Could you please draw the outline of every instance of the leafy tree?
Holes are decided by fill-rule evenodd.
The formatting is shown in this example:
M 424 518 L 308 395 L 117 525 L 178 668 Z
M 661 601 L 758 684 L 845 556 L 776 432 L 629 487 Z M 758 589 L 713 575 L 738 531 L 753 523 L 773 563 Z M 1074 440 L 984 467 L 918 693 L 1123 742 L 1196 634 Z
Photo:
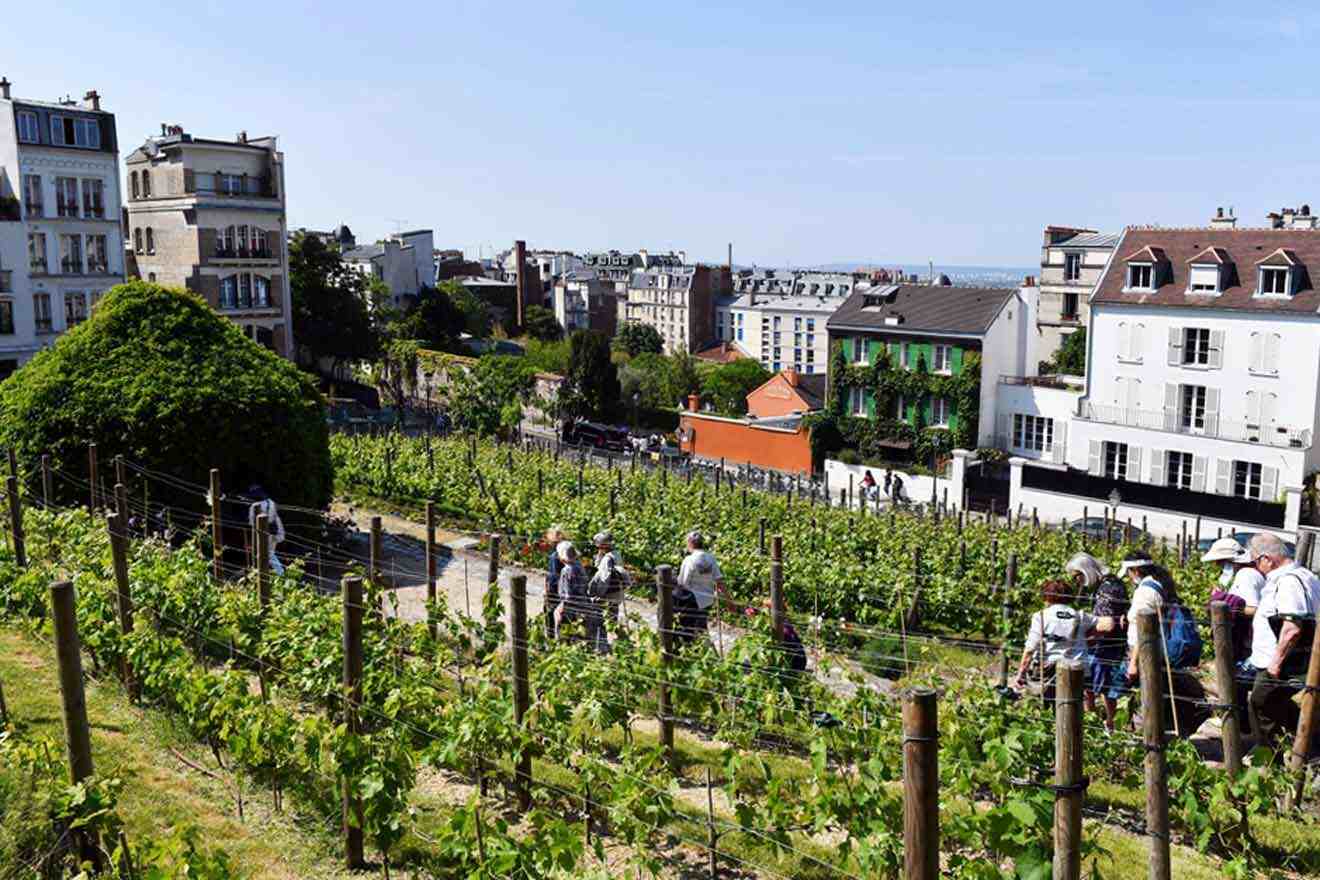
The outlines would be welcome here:
M 688 395 L 701 393 L 702 381 L 696 357 L 684 350 L 680 350 L 669 356 L 669 369 L 667 395 L 671 406 L 676 405 L 685 406 Z
M 87 321 L 67 333 L 0 385 L 0 439 L 27 463 L 49 453 L 54 466 L 75 474 L 86 472 L 88 442 L 96 442 L 103 463 L 117 454 L 195 484 L 207 485 L 209 468 L 219 468 L 225 489 L 243 490 L 258 481 L 281 503 L 320 508 L 330 501 L 333 479 L 323 401 L 312 378 L 285 359 L 250 340 L 236 324 L 220 316 L 193 294 L 136 280 L 112 288 Z M 153 488 L 153 500 L 196 510 L 200 501 L 195 492 Z
M 524 314 L 523 333 L 529 337 L 536 340 L 551 342 L 559 340 L 563 337 L 563 329 L 559 324 L 552 311 L 540 305 L 532 304 L 525 309 Z
M 560 392 L 560 413 L 566 417 L 584 417 L 610 420 L 617 414 L 620 400 L 620 389 L 618 376 L 610 358 L 609 340 L 601 333 L 588 330 L 577 330 L 570 337 L 570 363 L 566 381 Z
M 565 339 L 548 342 L 535 339 L 527 340 L 525 348 L 525 358 L 536 370 L 561 375 L 566 375 L 569 369 L 570 357 L 570 342 Z
M 405 410 L 414 396 L 418 372 L 418 355 L 423 345 L 416 339 L 396 338 L 384 341 L 379 358 L 371 365 L 370 376 L 373 383 L 384 396 L 387 404 L 395 409 L 397 419 L 402 422 Z
M 1054 354 L 1051 365 L 1053 372 L 1068 375 L 1084 375 L 1086 367 L 1087 333 L 1085 328 L 1081 328 L 1065 337 L 1060 347 Z
M 398 326 L 391 329 L 390 335 L 397 338 L 419 339 L 430 350 L 458 352 L 461 348 L 460 334 L 464 331 L 465 321 L 464 316 L 446 292 L 424 287 L 420 292 L 416 304 L 405 314 L 398 318 Z
M 492 330 L 492 321 L 489 305 L 457 281 L 450 280 L 441 283 L 439 290 L 447 294 L 463 316 L 466 332 L 479 339 L 489 338 Z
M 535 384 L 535 369 L 522 357 L 503 355 L 486 355 L 481 357 L 470 371 L 456 370 L 450 372 L 449 411 L 458 427 L 478 434 L 507 436 L 517 429 L 521 421 L 524 405 L 530 401 Z
M 632 321 L 623 324 L 614 337 L 612 347 L 615 351 L 624 352 L 630 357 L 636 357 L 644 353 L 650 353 L 659 354 L 663 352 L 663 339 L 656 328 L 648 324 Z
M 311 364 L 327 358 L 336 366 L 345 362 L 365 360 L 372 355 L 374 346 L 371 323 L 364 297 L 364 277 L 345 264 L 337 250 L 327 247 L 319 238 L 298 233 L 289 244 L 289 256 L 294 334 L 302 363 Z
M 647 352 L 618 367 L 621 394 L 624 401 L 631 406 L 633 394 L 639 394 L 638 407 L 649 410 L 671 409 L 679 399 L 673 395 L 673 365 L 670 359 L 658 354 Z
M 753 359 L 740 359 L 715 368 L 705 378 L 702 391 L 703 396 L 718 413 L 734 416 L 744 415 L 747 411 L 746 396 L 753 390 L 766 382 L 773 375 Z

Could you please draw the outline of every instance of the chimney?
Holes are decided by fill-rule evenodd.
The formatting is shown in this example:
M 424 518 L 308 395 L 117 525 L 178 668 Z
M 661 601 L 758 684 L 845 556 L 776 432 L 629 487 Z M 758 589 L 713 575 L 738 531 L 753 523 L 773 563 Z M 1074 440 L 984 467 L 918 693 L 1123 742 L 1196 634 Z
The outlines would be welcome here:
M 236 141 L 241 144 L 245 144 L 248 143 L 248 133 L 244 130 L 239 132 L 236 138 Z
M 516 265 L 516 323 L 521 328 L 524 322 L 524 307 L 526 300 L 526 292 L 527 280 L 525 268 L 526 254 L 526 246 L 524 240 L 516 240 L 514 244 Z
M 786 382 L 790 387 L 797 388 L 800 384 L 800 377 L 797 371 L 791 368 L 785 368 L 782 372 Z
M 728 245 L 728 252 L 727 263 L 729 274 L 732 279 L 733 268 L 732 251 L 732 245 L 731 241 Z
M 160 126 L 161 130 L 161 136 L 164 137 L 167 135 L 168 124 L 162 122 Z
M 9 100 L 11 96 L 11 87 L 12 83 L 5 77 L 0 77 L 0 98 L 7 100 Z
M 1036 279 L 1034 275 L 1026 275 L 1023 282 L 1023 286 L 1028 288 L 1035 287 Z
M 99 111 L 101 110 L 99 93 L 94 89 L 85 93 L 84 100 L 92 111 Z
M 700 398 L 698 394 L 689 394 L 687 398 L 687 408 L 689 412 L 699 412 Z
M 1215 216 L 1210 223 L 1210 227 L 1214 229 L 1233 229 L 1236 225 L 1236 221 L 1231 206 L 1226 215 L 1223 206 L 1217 208 Z

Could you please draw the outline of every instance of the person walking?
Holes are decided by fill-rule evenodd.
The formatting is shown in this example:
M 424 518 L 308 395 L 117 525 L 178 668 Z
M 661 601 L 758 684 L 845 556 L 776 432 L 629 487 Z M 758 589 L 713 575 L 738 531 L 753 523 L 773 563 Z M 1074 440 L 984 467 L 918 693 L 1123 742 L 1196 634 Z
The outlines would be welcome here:
M 559 594 L 559 579 L 564 564 L 560 554 L 560 546 L 564 541 L 564 532 L 560 526 L 554 524 L 545 532 L 544 541 L 549 550 L 547 561 L 543 608 L 547 638 L 553 640 L 556 636 L 555 614 L 561 602 Z
M 270 569 L 278 576 L 283 575 L 285 570 L 276 553 L 276 548 L 285 538 L 285 530 L 276 504 L 260 484 L 254 484 L 248 488 L 247 496 L 252 500 L 249 507 L 249 525 L 255 532 L 258 515 L 264 514 L 267 518 L 268 539 L 267 543 Z
M 1109 632 L 1114 630 L 1117 621 L 1113 617 L 1097 618 L 1088 612 L 1073 608 L 1073 590 L 1067 582 L 1051 578 L 1043 583 L 1041 589 L 1044 608 L 1032 616 L 1019 667 L 1016 682 L 1019 689 L 1026 686 L 1029 668 L 1036 664 L 1045 700 L 1054 699 L 1056 664 L 1063 660 L 1081 660 L 1085 654 L 1087 638 L 1092 632 Z
M 563 637 L 566 631 L 578 624 L 583 625 L 588 641 L 593 636 L 597 627 L 597 608 L 588 595 L 588 578 L 575 547 L 566 540 L 557 545 L 556 551 L 561 563 L 557 593 L 563 608 L 556 630 L 557 636 Z
M 1084 698 L 1086 710 L 1094 711 L 1098 697 L 1102 701 L 1105 728 L 1112 732 L 1117 710 L 1117 702 L 1123 691 L 1126 644 L 1124 636 L 1117 631 L 1122 627 L 1115 626 L 1113 634 L 1093 639 L 1089 644 L 1085 659 L 1087 668 L 1087 685 Z M 1080 552 L 1071 557 L 1064 569 L 1072 575 L 1074 594 L 1079 602 L 1089 596 L 1092 600 L 1092 614 L 1097 618 L 1111 618 L 1117 622 L 1128 613 L 1128 590 L 1120 579 L 1107 572 L 1099 561 L 1089 554 Z
M 707 633 L 710 610 L 724 589 L 723 575 L 716 559 L 705 547 L 705 538 L 699 530 L 692 530 L 686 537 L 687 554 L 680 567 L 678 585 L 685 591 L 691 594 L 692 602 L 684 605 L 689 609 L 679 617 L 678 627 L 684 638 L 690 642 L 702 637 Z
M 1320 609 L 1320 581 L 1315 574 L 1292 560 L 1283 541 L 1273 534 L 1257 533 L 1249 542 L 1248 549 L 1252 562 L 1265 579 L 1260 601 L 1252 620 L 1252 647 L 1249 662 L 1257 670 L 1249 698 L 1252 725 L 1260 743 L 1274 747 L 1284 735 L 1294 732 L 1301 713 L 1292 698 L 1302 688 L 1310 653 L 1317 613 Z
M 588 594 L 598 607 L 598 624 L 594 632 L 588 631 L 589 639 L 598 652 L 607 653 L 609 648 L 607 626 L 617 625 L 625 592 L 630 582 L 620 554 L 615 550 L 612 534 L 606 530 L 592 537 L 597 553 L 594 565 L 594 573 L 588 585 Z
M 862 496 L 864 500 L 872 500 L 875 494 L 877 483 L 871 470 L 867 469 L 861 482 Z
M 1253 618 L 1260 603 L 1265 580 L 1252 562 L 1249 552 L 1232 536 L 1218 538 L 1201 558 L 1203 562 L 1220 564 L 1221 571 L 1217 587 L 1211 593 L 1210 602 L 1222 601 L 1228 606 L 1230 617 L 1230 635 L 1237 686 L 1235 690 L 1235 706 L 1242 732 L 1252 731 L 1248 695 L 1258 670 L 1250 663 Z

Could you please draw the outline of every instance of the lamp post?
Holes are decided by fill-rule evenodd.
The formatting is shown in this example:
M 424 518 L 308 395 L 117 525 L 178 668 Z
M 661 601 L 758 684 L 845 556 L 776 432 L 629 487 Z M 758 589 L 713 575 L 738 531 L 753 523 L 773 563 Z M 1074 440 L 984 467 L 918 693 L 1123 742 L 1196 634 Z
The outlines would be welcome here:
M 634 432 L 639 431 L 639 414 L 640 392 L 636 390 L 632 395 L 633 411 L 634 417 L 633 424 Z
M 1111 506 L 1112 514 L 1112 523 L 1117 524 L 1119 520 L 1118 513 L 1118 507 L 1121 501 L 1121 495 L 1118 489 L 1114 488 L 1108 496 L 1108 500 Z M 1124 535 L 1125 542 L 1129 536 Z M 1106 529 L 1109 530 L 1109 525 L 1107 522 Z M 1108 540 L 1108 535 L 1105 539 Z

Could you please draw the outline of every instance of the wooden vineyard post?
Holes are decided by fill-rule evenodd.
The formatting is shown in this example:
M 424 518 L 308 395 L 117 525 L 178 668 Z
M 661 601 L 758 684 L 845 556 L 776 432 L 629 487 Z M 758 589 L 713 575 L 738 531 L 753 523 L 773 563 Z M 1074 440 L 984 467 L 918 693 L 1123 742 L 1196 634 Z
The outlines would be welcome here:
M 120 516 L 127 531 L 127 524 L 131 518 L 130 514 L 126 484 L 122 482 L 116 482 L 114 489 L 114 494 L 115 510 Z M 144 525 L 149 518 L 149 511 L 144 511 Z
M 521 727 L 525 726 L 530 702 L 528 659 L 528 638 L 526 596 L 526 576 L 516 575 L 511 578 L 511 624 L 514 712 L 515 724 Z M 519 811 L 525 812 L 531 809 L 531 788 L 532 758 L 530 750 L 524 749 L 518 753 L 515 771 L 515 788 Z
M 382 521 L 380 516 L 371 516 L 370 521 L 369 554 L 369 567 L 368 571 L 370 582 L 378 588 L 380 587 L 382 552 Z
M 115 513 L 107 516 L 107 524 L 112 552 L 113 567 L 117 592 L 117 608 L 121 633 L 126 639 L 134 630 L 134 610 L 130 586 L 128 567 L 128 542 L 127 521 L 121 514 Z M 125 651 L 121 656 L 121 676 L 125 683 L 131 699 L 135 702 L 139 699 L 139 689 L 132 673 L 127 654 Z
M 76 597 L 74 585 L 69 580 L 52 583 L 50 590 L 63 714 L 71 783 L 78 784 L 94 773 L 84 688 L 80 641 L 76 617 Z M 78 836 L 81 860 L 92 862 L 99 869 L 102 862 L 97 841 L 81 832 Z
M 905 630 L 914 629 L 919 623 L 919 606 L 922 589 L 922 555 L 921 546 L 913 548 L 913 590 L 909 606 L 905 613 L 904 622 Z
M 266 616 L 270 602 L 270 564 L 269 543 L 270 537 L 268 519 L 267 514 L 257 514 L 255 522 L 256 567 L 258 576 L 258 594 L 262 618 Z
M 938 740 L 937 697 L 934 689 L 918 688 L 906 693 L 903 701 L 904 865 L 904 880 L 938 880 L 940 836 L 939 821 Z
M 1300 806 L 1306 777 L 1306 760 L 1316 722 L 1317 708 L 1317 690 L 1320 686 L 1320 626 L 1313 638 L 1306 680 L 1306 687 L 1303 693 L 1300 718 L 1293 748 L 1288 757 L 1289 768 L 1295 777 L 1286 798 L 1286 808 L 1291 809 Z
M 543 498 L 544 494 L 544 473 L 543 469 L 538 467 L 537 472 L 537 495 L 538 499 Z
M 617 488 L 611 488 L 609 492 L 609 514 L 612 521 L 617 515 Z
M 218 582 L 222 577 L 223 539 L 221 515 L 220 472 L 217 468 L 211 468 L 209 476 L 209 487 L 212 527 L 213 555 L 213 577 Z
M 426 516 L 426 540 L 427 608 L 428 631 L 432 642 L 436 641 L 438 637 L 438 626 L 435 610 L 437 595 L 437 565 L 435 536 L 436 532 L 434 505 L 432 501 L 427 501 L 425 510 Z
M 90 491 L 90 509 L 94 511 L 97 507 L 98 498 L 97 493 L 99 482 L 99 470 L 96 443 L 88 443 L 88 450 L 89 473 Z
M 1181 524 L 1181 536 L 1179 560 L 1181 564 L 1186 564 L 1188 555 L 1188 529 L 1186 520 L 1184 519 Z
M 770 582 L 770 592 L 772 623 L 775 641 L 783 641 L 785 637 L 785 605 L 783 591 L 783 568 L 782 535 L 773 535 L 771 545 Z
M 1008 556 L 1005 574 L 1001 609 L 1004 632 L 1004 642 L 1001 648 L 999 682 L 1001 688 L 1007 688 L 1010 659 L 1009 656 L 1008 631 L 1011 621 L 1012 610 L 1011 599 L 1016 583 L 1016 576 L 1017 560 L 1015 552 L 1010 552 Z
M 116 484 L 120 484 L 127 485 L 125 462 L 122 454 L 117 454 L 113 460 L 115 479 Z
M 1056 698 L 1056 743 L 1053 880 L 1080 880 L 1082 816 L 1085 782 L 1083 776 L 1083 665 L 1078 659 L 1058 663 Z
M 1225 767 L 1231 780 L 1237 778 L 1242 770 L 1242 743 L 1235 697 L 1237 684 L 1234 677 L 1234 671 L 1230 612 L 1225 602 L 1212 602 L 1211 607 L 1213 641 L 1215 653 L 1215 669 L 1221 716 L 1221 728 Z
M 1197 548 L 1197 552 L 1201 552 L 1199 550 L 1201 537 L 1202 519 L 1201 515 L 1198 514 L 1195 519 L 1194 538 L 1195 542 L 1193 546 Z
M 764 556 L 766 552 L 766 518 L 762 516 L 759 520 L 759 536 L 758 543 L 760 555 Z
M 343 677 L 344 721 L 349 733 L 354 736 L 359 733 L 358 709 L 362 695 L 361 683 L 363 664 L 362 638 L 363 602 L 363 583 L 361 577 L 345 577 L 342 583 L 343 650 L 344 654 Z M 361 801 L 350 793 L 356 781 L 345 778 L 341 781 L 343 786 L 343 826 L 346 865 L 349 870 L 365 869 L 363 833 L 363 811 Z
M 707 801 L 707 831 L 708 871 L 710 880 L 718 880 L 718 853 L 717 848 L 718 838 L 714 820 L 712 784 L 710 767 L 706 767 L 705 774 Z
M 660 739 L 668 765 L 672 768 L 676 767 L 674 744 L 674 730 L 668 677 L 673 657 L 673 615 L 672 596 L 674 580 L 673 569 L 668 564 L 657 567 L 658 609 L 658 625 L 661 642 L 661 667 L 658 684 L 657 711 L 660 728 Z
M 43 454 L 41 457 L 41 466 L 43 497 L 43 504 L 44 508 L 49 509 L 52 503 L 53 494 L 51 463 L 49 454 Z
M 1153 610 L 1145 609 L 1138 613 L 1140 687 L 1145 749 L 1146 825 L 1150 846 L 1148 872 L 1149 880 L 1170 880 L 1171 873 L 1169 827 L 1169 811 L 1164 724 L 1164 686 L 1161 639 L 1157 614 Z
M 22 504 L 20 498 L 17 478 L 9 475 L 6 479 L 6 492 L 8 497 L 15 559 L 18 567 L 25 568 L 27 564 Z
M 488 588 L 498 590 L 500 556 L 501 546 L 501 535 L 492 532 L 489 536 L 489 551 L 488 574 L 486 583 Z

